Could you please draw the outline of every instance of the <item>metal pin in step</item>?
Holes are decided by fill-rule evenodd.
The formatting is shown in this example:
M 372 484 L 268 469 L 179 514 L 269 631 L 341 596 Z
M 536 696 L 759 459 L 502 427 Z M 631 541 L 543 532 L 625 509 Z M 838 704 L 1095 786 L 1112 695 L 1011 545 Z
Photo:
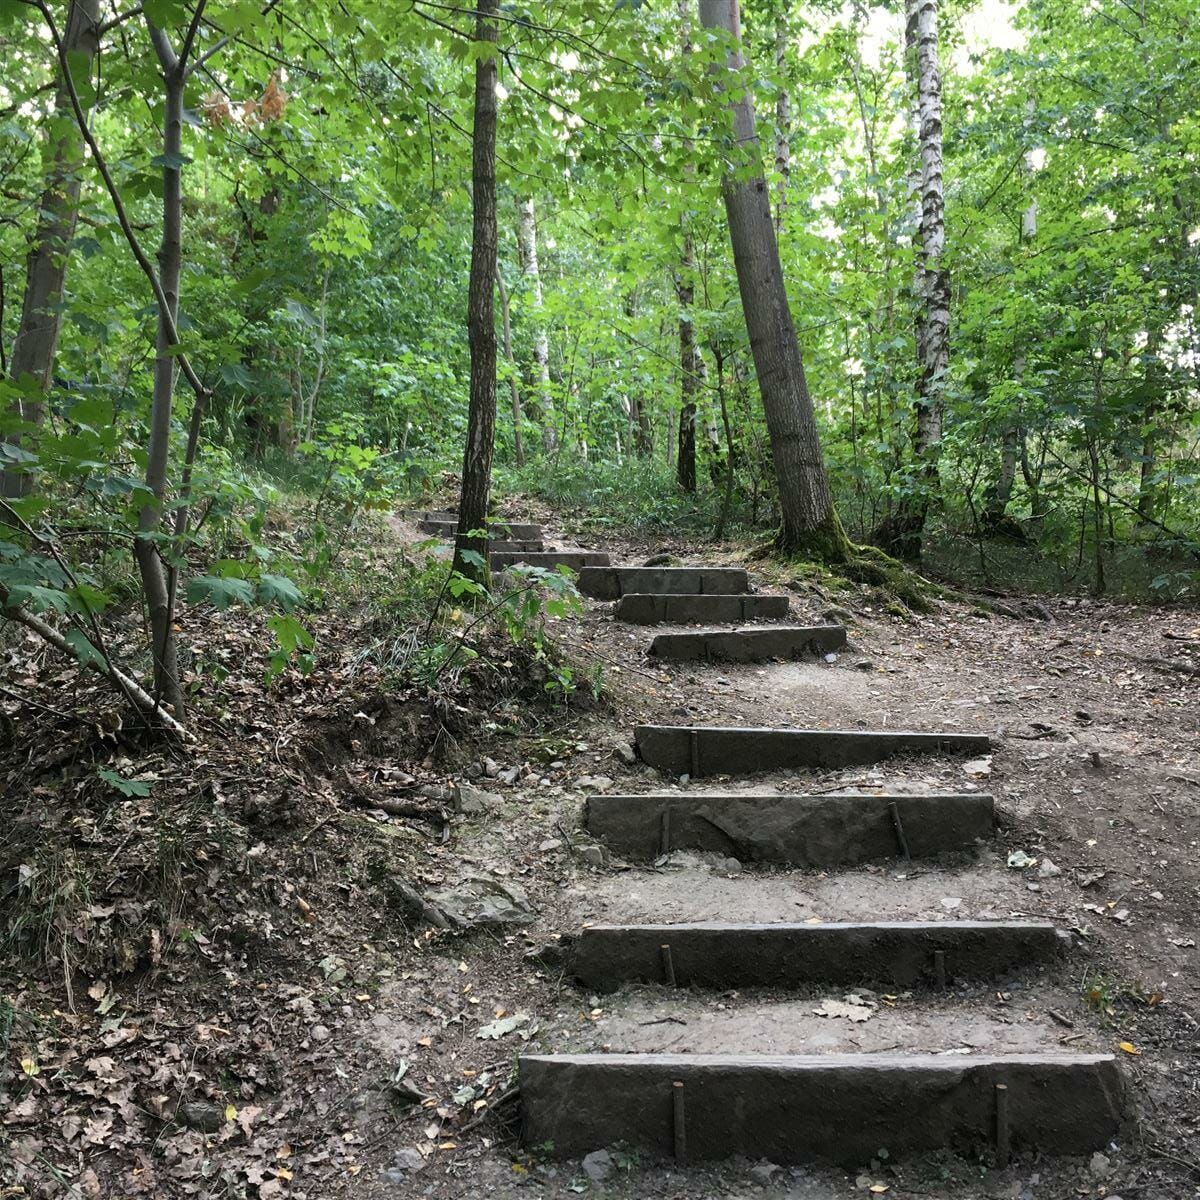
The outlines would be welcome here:
M 1010 1117 L 1009 1110 L 1009 1090 L 1006 1084 L 996 1084 L 994 1089 L 995 1099 L 995 1164 L 998 1169 L 1008 1165 L 1011 1151 Z
M 668 805 L 663 808 L 660 820 L 660 855 L 666 855 L 670 853 L 671 833 L 671 809 Z
M 902 855 L 907 861 L 911 862 L 911 855 L 897 803 L 893 801 L 888 805 L 892 821 Z
M 699 731 L 693 727 L 690 731 L 690 743 L 691 777 L 694 779 L 699 777 L 700 773 L 700 760 Z
M 938 990 L 945 990 L 947 983 L 945 952 L 944 950 L 939 949 L 934 951 L 933 958 L 933 963 L 935 980 L 935 984 Z
M 669 944 L 664 944 L 660 946 L 660 951 L 665 983 L 670 987 L 674 988 L 676 985 L 676 978 L 671 949 Z
M 674 1081 L 672 1085 L 673 1143 L 675 1161 L 680 1165 L 685 1164 L 687 1156 L 686 1137 L 686 1125 L 684 1093 L 684 1085 L 682 1081 Z

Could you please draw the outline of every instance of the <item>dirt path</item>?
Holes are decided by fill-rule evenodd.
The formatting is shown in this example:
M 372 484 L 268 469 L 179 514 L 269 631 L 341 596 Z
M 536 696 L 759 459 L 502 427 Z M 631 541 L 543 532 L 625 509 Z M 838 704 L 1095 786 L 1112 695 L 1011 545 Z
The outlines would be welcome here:
M 469 979 L 484 1000 L 478 1025 L 435 1033 L 437 1067 L 479 1059 L 478 1028 L 493 1011 L 530 1018 L 499 1041 L 496 1060 L 519 1050 L 859 1051 L 1084 1050 L 1118 1052 L 1132 1085 L 1141 1125 L 1100 1161 L 1027 1163 L 984 1175 L 954 1161 L 863 1165 L 867 1175 L 749 1163 L 678 1171 L 624 1159 L 599 1189 L 609 1196 L 859 1196 L 873 1183 L 899 1197 L 1199 1195 L 1187 1174 L 1200 1121 L 1197 1087 L 1197 839 L 1200 835 L 1200 761 L 1195 678 L 1176 669 L 1193 645 L 1163 635 L 1191 636 L 1196 615 L 1067 601 L 1051 607 L 1051 621 L 1020 621 L 947 607 L 932 616 L 897 619 L 862 597 L 853 601 L 850 648 L 831 662 L 718 667 L 649 664 L 643 655 L 654 630 L 618 625 L 600 603 L 563 631 L 563 642 L 605 664 L 617 711 L 579 721 L 572 744 L 513 747 L 530 767 L 514 788 L 490 787 L 487 811 L 457 834 L 477 863 L 504 864 L 528 887 L 538 913 L 537 923 L 506 945 L 456 946 L 459 965 L 436 973 L 447 982 Z M 990 763 L 924 759 L 840 772 L 792 772 L 733 781 L 729 790 L 823 791 L 846 787 L 993 791 L 1001 814 L 1000 836 L 971 863 L 865 868 L 837 873 L 750 869 L 714 856 L 677 854 L 659 867 L 632 868 L 592 849 L 578 831 L 580 800 L 589 788 L 661 790 L 657 772 L 624 762 L 631 726 L 643 722 L 987 732 L 997 739 Z M 591 921 L 774 920 L 1020 916 L 1051 919 L 1076 932 L 1078 947 L 1063 968 L 1007 980 L 992 994 L 968 988 L 929 1001 L 904 996 L 878 1005 L 868 1021 L 854 1024 L 812 1015 L 833 990 L 727 996 L 633 988 L 613 997 L 585 996 L 545 967 L 518 965 L 519 951 Z M 428 1155 L 420 1172 L 392 1171 L 413 1193 L 440 1197 L 498 1194 L 559 1196 L 595 1187 L 578 1167 L 519 1153 L 503 1129 L 487 1125 L 452 1149 Z M 419 1119 L 401 1126 L 416 1151 L 450 1134 Z M 826 602 L 794 596 L 793 619 L 819 619 Z M 1006 864 L 1017 849 L 1039 865 L 1020 871 Z M 391 1020 L 386 1001 L 376 1023 Z

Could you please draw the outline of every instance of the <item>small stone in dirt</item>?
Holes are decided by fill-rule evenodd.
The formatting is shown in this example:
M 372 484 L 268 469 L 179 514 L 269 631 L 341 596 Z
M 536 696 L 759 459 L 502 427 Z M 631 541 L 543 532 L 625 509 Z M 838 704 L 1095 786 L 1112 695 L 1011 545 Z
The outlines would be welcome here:
M 1038 872 L 1039 877 L 1044 878 L 1054 878 L 1062 875 L 1062 869 L 1055 864 L 1051 859 L 1045 858 L 1039 867 Z
M 875 664 L 869 660 L 862 660 L 857 662 L 853 665 L 853 669 L 865 672 L 869 672 L 875 669 Z
M 608 1180 L 614 1172 L 616 1164 L 611 1153 L 607 1150 L 598 1150 L 590 1153 L 582 1159 L 582 1170 L 592 1183 L 602 1183 Z
M 820 614 L 822 622 L 833 624 L 844 624 L 852 622 L 855 620 L 854 614 L 844 607 L 836 606 L 830 606 Z
M 457 786 L 455 796 L 455 806 L 457 811 L 463 814 L 477 814 L 487 811 L 496 798 L 486 791 L 465 782 Z
M 439 803 L 448 803 L 454 799 L 454 794 L 451 789 L 443 786 L 428 784 L 418 788 L 418 795 Z
M 614 781 L 609 777 L 601 775 L 597 776 L 587 775 L 579 778 L 577 782 L 579 787 L 586 790 L 605 791 L 612 787 Z
M 520 777 L 520 767 L 511 767 L 500 771 L 497 776 L 498 781 L 507 785 L 512 786 L 516 784 Z
M 484 773 L 484 768 L 482 764 L 478 762 L 471 762 L 464 768 L 464 773 L 467 777 L 472 779 L 481 777 Z
M 590 866 L 598 868 L 603 866 L 604 860 L 604 853 L 601 847 L 597 846 L 582 846 L 579 851 L 579 856 L 583 862 Z
M 833 664 L 837 662 L 839 658 L 838 654 L 830 652 L 823 656 L 823 661 L 828 664 Z
M 679 783 L 683 785 L 690 783 L 691 779 L 690 775 L 686 773 L 679 776 Z
M 752 1166 L 749 1171 L 750 1175 L 759 1182 L 765 1185 L 770 1182 L 773 1176 L 780 1171 L 779 1166 L 768 1161 L 763 1161 Z
M 1008 856 L 1007 861 L 1007 866 L 1012 869 L 1023 870 L 1030 868 L 1037 865 L 1037 859 L 1029 855 L 1021 849 L 1012 851 Z
M 1098 1151 L 1093 1154 L 1089 1163 L 1089 1173 L 1096 1179 L 1104 1179 L 1109 1175 L 1111 1167 L 1109 1157 Z
M 179 1114 L 185 1124 L 202 1132 L 211 1133 L 218 1131 L 224 1121 L 224 1109 L 217 1104 L 201 1101 L 192 1101 L 180 1106 Z
M 559 849 L 563 844 L 560 839 L 550 838 L 540 843 L 538 849 L 542 852 L 547 852 Z
M 487 777 L 494 778 L 498 776 L 500 768 L 498 764 L 491 758 L 485 758 L 483 761 L 483 772 Z
M 554 760 L 549 765 L 550 770 L 562 770 L 565 766 L 565 762 L 561 760 Z
M 941 898 L 940 905 L 947 910 L 955 910 L 959 908 L 963 900 L 958 897 L 947 897 Z
M 405 1148 L 395 1152 L 393 1158 L 393 1166 L 384 1171 L 384 1176 L 387 1181 L 393 1183 L 403 1182 L 406 1173 L 415 1173 L 425 1169 L 426 1161 L 416 1149 Z
M 310 1031 L 310 1036 L 311 1040 L 318 1043 L 322 1043 L 328 1041 L 331 1036 L 331 1032 L 327 1026 L 319 1024 L 312 1027 Z
M 1031 882 L 1026 884 L 1027 890 L 1031 892 L 1041 892 L 1041 885 L 1037 883 Z
M 662 566 L 669 565 L 675 560 L 669 552 L 658 552 L 645 559 L 642 565 L 646 567 Z
M 427 896 L 454 924 L 462 928 L 520 923 L 534 920 L 534 915 L 526 893 L 519 885 L 483 873 L 467 877 L 453 887 L 431 892 Z
M 730 857 L 723 860 L 720 869 L 723 874 L 730 875 L 739 875 L 742 871 L 742 863 L 736 858 Z
M 623 742 L 615 744 L 614 752 L 619 761 L 628 766 L 634 766 L 637 762 L 637 756 L 633 747 L 629 743 Z

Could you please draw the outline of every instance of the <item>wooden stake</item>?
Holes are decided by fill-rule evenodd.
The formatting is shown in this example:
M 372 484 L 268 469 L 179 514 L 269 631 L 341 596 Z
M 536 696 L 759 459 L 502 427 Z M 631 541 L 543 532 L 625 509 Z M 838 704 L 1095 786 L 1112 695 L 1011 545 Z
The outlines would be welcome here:
M 663 808 L 660 820 L 660 855 L 666 855 L 670 853 L 671 833 L 671 809 L 668 805 Z
M 692 778 L 698 778 L 700 773 L 700 761 L 699 732 L 696 728 L 691 728 L 690 736 L 691 774 Z
M 940 949 L 934 951 L 933 960 L 935 980 L 935 984 L 938 990 L 945 990 L 947 982 L 945 955 L 945 951 Z
M 904 830 L 897 803 L 891 801 L 889 808 L 894 828 L 902 855 L 907 861 L 911 862 L 911 855 Z
M 674 1155 L 677 1165 L 685 1165 L 687 1156 L 686 1137 L 686 1124 L 684 1098 L 684 1085 L 682 1081 L 675 1081 L 672 1086 L 673 1130 Z
M 669 944 L 663 944 L 660 948 L 660 952 L 665 982 L 670 987 L 674 988 L 676 985 L 676 978 L 671 950 Z
M 1011 1144 L 1009 1105 L 1009 1090 L 1006 1084 L 995 1084 L 995 1156 L 997 1169 L 1007 1167 L 1010 1158 Z

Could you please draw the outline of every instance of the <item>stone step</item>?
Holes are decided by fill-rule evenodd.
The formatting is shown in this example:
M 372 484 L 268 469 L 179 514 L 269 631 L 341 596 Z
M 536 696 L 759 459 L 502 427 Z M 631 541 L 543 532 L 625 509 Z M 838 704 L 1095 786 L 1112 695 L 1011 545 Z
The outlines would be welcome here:
M 740 662 L 760 662 L 774 659 L 791 660 L 822 655 L 843 648 L 846 643 L 846 630 L 838 625 L 806 626 L 779 626 L 767 628 L 745 628 L 727 631 L 711 630 L 658 634 L 652 641 L 648 651 L 650 655 L 673 661 Z
M 408 510 L 401 512 L 402 516 L 409 520 L 417 523 L 419 528 L 423 523 L 430 522 L 443 523 L 447 522 L 454 524 L 457 520 L 457 512 L 450 510 Z
M 669 793 L 646 795 L 595 794 L 586 800 L 585 823 L 589 832 L 615 852 L 633 859 L 652 859 L 676 849 L 719 852 L 745 862 L 789 863 L 809 867 L 845 866 L 893 857 L 904 853 L 897 830 L 902 829 L 907 850 L 914 858 L 970 848 L 977 840 L 989 838 L 994 830 L 994 798 L 986 794 L 855 795 L 769 795 Z
M 743 774 L 757 771 L 811 767 L 834 768 L 872 763 L 898 755 L 961 753 L 986 754 L 991 750 L 988 735 L 949 733 L 858 731 L 780 728 L 712 727 L 641 725 L 635 728 L 635 740 L 642 759 L 649 765 L 677 775 Z
M 519 1065 L 522 1138 L 527 1146 L 545 1147 L 557 1158 L 572 1158 L 615 1145 L 681 1162 L 743 1156 L 784 1165 L 824 1159 L 851 1168 L 862 1167 L 886 1149 L 888 1160 L 944 1149 L 975 1156 L 982 1150 L 1006 1161 L 1009 1151 L 1080 1155 L 1104 1148 L 1121 1126 L 1125 1105 L 1122 1075 L 1112 1055 L 1057 1054 L 1031 1055 L 904 1055 L 886 1054 L 796 1056 L 676 1054 L 521 1055 Z
M 855 985 L 902 990 L 924 985 L 944 987 L 948 981 L 995 979 L 1032 964 L 1052 961 L 1064 950 L 1064 939 L 1053 923 L 1041 921 L 942 921 L 899 922 L 755 923 L 702 922 L 685 924 L 593 925 L 569 939 L 568 972 L 586 988 L 609 993 L 629 983 L 662 983 L 669 986 L 711 988 L 793 988 L 807 984 Z
M 507 539 L 522 542 L 539 542 L 544 538 L 542 525 L 534 523 L 509 522 L 494 518 L 487 526 L 493 535 L 493 541 Z M 429 517 L 418 520 L 418 529 L 422 532 L 451 539 L 456 535 L 458 524 L 456 516 L 452 515 L 448 518 L 442 517 Z
M 749 580 L 746 570 L 738 568 L 672 567 L 612 567 L 601 563 L 600 568 L 580 572 L 579 590 L 592 598 L 615 600 L 628 593 L 651 594 L 736 594 L 749 592 Z
M 637 624 L 671 623 L 676 624 L 774 620 L 785 618 L 789 610 L 789 599 L 784 596 L 749 594 L 716 594 L 625 593 L 614 606 L 614 616 L 620 621 Z
M 490 557 L 491 567 L 497 570 L 516 564 L 541 567 L 547 569 L 553 569 L 561 565 L 568 567 L 572 570 L 578 572 L 587 567 L 606 565 L 609 561 L 608 553 L 589 551 L 565 551 L 527 552 L 491 552 Z

